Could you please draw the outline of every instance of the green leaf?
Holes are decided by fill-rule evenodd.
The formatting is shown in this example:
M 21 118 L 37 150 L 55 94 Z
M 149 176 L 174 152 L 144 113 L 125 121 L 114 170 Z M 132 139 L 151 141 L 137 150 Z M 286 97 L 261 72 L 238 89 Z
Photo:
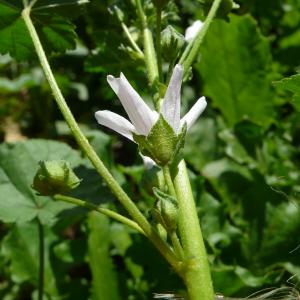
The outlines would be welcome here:
M 213 106 L 219 109 L 231 126 L 244 119 L 249 119 L 265 127 L 274 121 L 274 109 L 272 102 L 274 95 L 271 88 L 271 57 L 269 44 L 268 40 L 261 35 L 254 19 L 249 16 L 239 16 L 231 15 L 229 24 L 219 20 L 214 22 L 210 28 L 201 49 L 201 58 L 198 68 L 204 80 L 204 94 L 212 98 Z
M 65 144 L 53 141 L 39 140 L 33 140 L 14 144 L 4 144 L 0 146 L 0 193 L 6 197 L 0 200 L 0 220 L 7 222 L 26 222 L 38 217 L 42 223 L 47 223 L 52 221 L 57 214 L 65 208 L 70 206 L 63 203 L 55 202 L 50 198 L 46 197 L 37 196 L 35 192 L 31 187 L 32 181 L 38 167 L 38 161 L 44 160 L 66 159 L 73 167 L 78 165 L 82 161 L 78 153 Z
M 246 286 L 255 287 L 259 287 L 263 285 L 266 279 L 263 276 L 259 277 L 254 275 L 247 269 L 240 266 L 231 266 L 223 265 L 217 268 L 214 268 L 212 274 L 214 285 L 217 290 L 222 290 L 223 295 L 231 295 L 236 293 L 241 290 Z
M 51 1 L 40 1 L 40 3 L 32 9 L 31 17 L 40 38 L 47 53 L 62 53 L 69 49 L 75 48 L 75 42 L 76 38 L 75 27 L 66 16 L 66 12 L 73 12 L 73 16 L 75 15 L 73 6 L 77 6 L 79 1 L 63 1 L 68 4 L 64 9 L 59 10 L 51 7 L 56 4 L 60 6 L 59 1 Z M 10 2 L 1 0 L 0 3 L 0 53 L 3 54 L 8 53 L 15 58 L 19 60 L 27 60 L 33 57 L 35 53 L 31 39 L 21 15 L 23 7 L 22 0 Z M 75 12 L 79 12 L 77 8 Z
M 187 160 L 196 170 L 200 171 L 204 166 L 217 157 L 217 129 L 216 120 L 212 118 L 203 118 L 191 127 L 187 133 L 187 136 L 184 151 L 184 155 Z
M 275 82 L 274 83 L 275 86 L 291 92 L 293 93 L 292 104 L 296 107 L 299 112 L 300 108 L 300 74 L 297 74 L 290 77 L 282 79 L 282 80 Z
M 38 285 L 39 255 L 39 239 L 37 223 L 30 223 L 26 224 L 22 224 L 22 226 L 14 225 L 9 233 L 5 238 L 1 247 L 1 252 L 9 262 L 9 268 L 12 275 L 13 282 L 17 284 L 27 281 L 31 282 L 36 286 Z M 55 235 L 50 231 L 45 228 L 45 274 L 44 272 L 45 280 L 45 290 L 53 296 L 59 296 L 56 287 L 55 277 L 51 268 L 49 253 L 50 246 L 55 240 Z
M 111 241 L 110 227 L 108 218 L 102 215 L 95 213 L 91 213 L 88 220 L 90 229 L 88 242 L 89 256 L 89 262 L 92 273 L 93 280 L 92 283 L 92 300 L 110 299 L 114 299 L 116 300 L 121 299 L 119 294 L 118 287 L 117 276 L 109 253 Z

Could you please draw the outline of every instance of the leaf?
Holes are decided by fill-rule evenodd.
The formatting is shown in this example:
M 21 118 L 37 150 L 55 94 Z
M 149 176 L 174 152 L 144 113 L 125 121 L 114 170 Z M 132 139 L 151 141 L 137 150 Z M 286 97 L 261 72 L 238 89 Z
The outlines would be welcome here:
M 274 83 L 275 86 L 291 92 L 293 93 L 292 104 L 296 107 L 299 112 L 300 108 L 300 74 L 296 74 L 287 78 L 285 78 L 279 81 L 275 82 Z
M 32 181 L 38 167 L 39 160 L 46 160 L 65 159 L 69 161 L 73 167 L 77 166 L 82 161 L 78 153 L 65 144 L 53 141 L 39 140 L 32 140 L 14 144 L 4 144 L 0 146 L 0 194 L 5 195 L 0 202 L 0 220 L 7 222 L 24 222 L 29 221 L 37 217 L 43 223 L 51 222 L 57 214 L 69 205 L 58 202 L 54 202 L 51 198 L 45 197 L 37 196 L 35 192 L 31 187 Z
M 79 9 L 72 9 L 72 6 L 78 6 L 78 1 L 72 1 L 66 0 L 68 5 L 63 9 L 51 9 L 52 5 L 60 1 L 49 1 L 42 1 L 32 8 L 31 18 L 35 26 L 44 48 L 47 53 L 62 53 L 69 49 L 75 48 L 75 42 L 76 38 L 75 27 L 66 16 L 66 12 L 73 12 L 73 16 L 75 16 Z M 4 54 L 8 53 L 15 58 L 19 60 L 27 60 L 33 57 L 35 52 L 32 42 L 25 24 L 22 18 L 21 14 L 23 7 L 22 0 L 16 0 L 11 2 L 2 0 L 0 3 L 0 53 Z
M 184 155 L 187 160 L 196 170 L 200 171 L 204 165 L 208 163 L 217 157 L 217 126 L 215 120 L 211 118 L 203 118 L 191 127 L 187 133 L 186 141 L 184 149 Z
M 220 110 L 229 124 L 231 126 L 244 119 L 249 119 L 258 124 L 267 127 L 274 121 L 274 108 L 271 101 L 274 97 L 271 87 L 271 57 L 269 44 L 268 40 L 261 35 L 253 18 L 249 16 L 239 16 L 231 15 L 229 24 L 222 21 L 215 21 L 210 28 L 201 49 L 201 58 L 198 69 L 204 81 L 204 94 L 212 98 L 213 105 Z
M 26 224 L 22 224 L 22 226 L 14 225 L 7 236 L 5 237 L 1 248 L 1 252 L 9 262 L 9 266 L 12 276 L 12 280 L 16 283 L 21 283 L 27 281 L 29 281 L 38 286 L 39 256 L 39 239 L 37 223 L 30 223 Z M 55 278 L 51 267 L 49 253 L 49 248 L 55 239 L 54 234 L 49 230 L 45 230 L 45 274 L 44 272 L 45 279 L 45 290 L 53 296 L 58 296 L 58 292 L 56 286 Z
M 88 247 L 89 251 L 89 262 L 92 274 L 93 279 L 92 284 L 92 300 L 110 299 L 114 299 L 116 300 L 121 299 L 118 290 L 118 286 L 117 277 L 109 252 L 111 241 L 110 227 L 109 223 L 108 218 L 102 215 L 95 213 L 90 213 L 88 219 L 90 232 L 89 233 Z
M 264 233 L 260 253 L 260 260 L 266 265 L 270 265 L 279 261 L 283 261 L 288 260 L 287 256 L 289 253 L 289 259 L 293 258 L 292 251 L 299 246 L 300 240 L 298 236 L 298 233 L 300 229 L 300 207 L 295 202 L 287 201 L 276 206 L 268 204 L 267 209 L 267 225 L 264 229 Z M 294 256 L 295 258 L 300 254 L 295 252 Z M 297 259 L 294 261 L 298 262 L 299 267 L 299 262 Z M 274 253 L 274 248 L 277 251 Z
M 223 265 L 214 269 L 212 273 L 213 280 L 214 286 L 217 290 L 221 290 L 225 295 L 230 295 L 235 294 L 246 286 L 251 287 L 259 287 L 263 285 L 266 281 L 263 276 L 259 277 L 254 275 L 247 269 L 240 266 L 229 266 Z

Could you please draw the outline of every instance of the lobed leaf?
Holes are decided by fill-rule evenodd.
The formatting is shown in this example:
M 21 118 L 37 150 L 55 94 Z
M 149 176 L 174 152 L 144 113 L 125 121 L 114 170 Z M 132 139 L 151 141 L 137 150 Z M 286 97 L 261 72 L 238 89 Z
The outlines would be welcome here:
M 31 187 L 32 182 L 40 160 L 66 159 L 74 166 L 80 164 L 81 160 L 79 154 L 68 146 L 62 143 L 52 141 L 38 140 L 33 140 L 15 144 L 4 144 L 0 146 L 0 192 L 1 196 L 0 207 L 0 220 L 6 222 L 24 222 L 29 221 L 37 217 L 43 223 L 48 223 L 52 221 L 59 212 L 70 206 L 63 203 L 54 202 L 51 198 L 45 197 L 37 196 L 35 192 Z
M 54 53 L 62 53 L 69 49 L 75 48 L 76 34 L 74 25 L 69 19 L 79 14 L 80 10 L 78 7 L 79 1 L 71 0 L 66 0 L 62 2 L 50 0 L 38 1 L 32 10 L 31 17 L 40 38 L 45 49 L 49 54 Z M 35 53 L 31 39 L 21 15 L 24 6 L 22 0 L 7 1 L 1 0 L 0 3 L 0 54 L 4 54 L 8 53 L 18 60 L 27 60 L 33 57 Z
M 264 127 L 268 127 L 274 120 L 274 108 L 272 103 L 274 96 L 271 86 L 271 58 L 269 42 L 261 34 L 254 19 L 250 15 L 242 16 L 237 16 L 231 15 L 229 24 L 219 20 L 214 22 L 210 28 L 201 49 L 201 58 L 198 68 L 204 80 L 204 94 L 212 98 L 213 106 L 220 110 L 231 127 L 243 119 L 248 119 Z

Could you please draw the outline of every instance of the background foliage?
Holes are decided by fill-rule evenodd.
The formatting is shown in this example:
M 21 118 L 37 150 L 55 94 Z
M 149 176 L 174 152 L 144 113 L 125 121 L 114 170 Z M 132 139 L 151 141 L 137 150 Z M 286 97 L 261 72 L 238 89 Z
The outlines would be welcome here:
M 300 75 L 296 74 L 300 64 L 300 2 L 296 0 L 251 1 L 239 0 L 240 7 L 229 14 L 228 20 L 218 19 L 212 25 L 202 45 L 194 70 L 182 91 L 182 102 L 185 111 L 201 95 L 206 95 L 210 103 L 205 113 L 189 132 L 184 152 L 189 168 L 211 264 L 215 290 L 229 296 L 243 296 L 266 287 L 293 284 L 298 285 L 300 278 L 300 220 L 299 191 Z M 77 197 L 123 211 L 78 149 L 53 100 L 43 76 L 21 18 L 21 1 L 1 1 L 0 6 L 0 132 L 2 144 L 0 150 L 0 299 L 35 299 L 37 286 L 38 220 L 44 225 L 46 233 L 45 299 L 150 299 L 153 292 L 180 291 L 183 285 L 155 250 L 145 239 L 123 225 L 82 209 L 54 202 L 50 198 L 37 196 L 30 186 L 40 159 L 68 159 L 83 182 L 73 193 Z M 97 125 L 93 115 L 96 110 L 107 109 L 124 114 L 122 107 L 106 83 L 106 74 L 118 75 L 121 70 L 144 97 L 149 100 L 153 92 L 147 85 L 146 73 L 139 58 L 128 43 L 119 21 L 111 9 L 112 1 L 92 1 L 84 7 L 70 5 L 58 8 L 42 8 L 57 1 L 41 0 L 33 16 L 57 79 L 76 118 L 94 147 L 128 193 L 135 199 L 146 214 L 155 202 L 151 189 L 157 169 L 145 170 L 135 145 Z M 196 19 L 204 19 L 201 1 L 180 0 L 170 2 L 163 19 L 163 25 L 172 24 L 181 33 Z M 130 0 L 124 0 L 117 3 L 124 13 L 124 22 L 141 45 L 140 25 Z M 154 10 L 149 1 L 145 1 L 150 24 L 155 31 Z

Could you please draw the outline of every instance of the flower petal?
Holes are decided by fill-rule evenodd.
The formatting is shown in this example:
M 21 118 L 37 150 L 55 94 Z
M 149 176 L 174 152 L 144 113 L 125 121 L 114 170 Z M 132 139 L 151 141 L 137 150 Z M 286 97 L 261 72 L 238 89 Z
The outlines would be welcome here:
M 186 29 L 185 34 L 185 40 L 188 42 L 194 39 L 203 26 L 204 23 L 199 20 L 197 20 L 190 26 Z
M 142 157 L 144 165 L 146 169 L 151 169 L 152 167 L 156 165 L 156 163 L 149 157 L 145 156 L 140 153 L 141 158 Z
M 181 65 L 177 64 L 175 67 L 162 104 L 161 109 L 161 113 L 165 119 L 173 129 L 175 133 L 178 133 L 180 125 L 180 97 L 181 88 L 183 73 L 183 68 Z
M 151 110 L 139 95 L 130 84 L 127 80 L 125 76 L 121 73 L 120 78 L 116 78 L 110 75 L 106 78 L 108 82 L 120 100 L 129 118 L 136 129 L 137 133 L 144 135 L 148 135 L 149 132 L 157 120 L 159 115 L 154 111 Z
M 205 109 L 207 105 L 206 98 L 204 97 L 199 98 L 197 101 L 192 107 L 189 111 L 181 120 L 181 127 L 186 121 L 187 125 L 187 129 L 189 129 L 194 123 L 202 113 Z
M 136 132 L 134 127 L 128 120 L 121 116 L 117 114 L 110 111 L 105 110 L 103 111 L 97 111 L 95 114 L 95 118 L 97 119 L 98 123 L 107 127 L 115 131 L 129 139 L 133 141 L 133 139 L 132 132 Z

